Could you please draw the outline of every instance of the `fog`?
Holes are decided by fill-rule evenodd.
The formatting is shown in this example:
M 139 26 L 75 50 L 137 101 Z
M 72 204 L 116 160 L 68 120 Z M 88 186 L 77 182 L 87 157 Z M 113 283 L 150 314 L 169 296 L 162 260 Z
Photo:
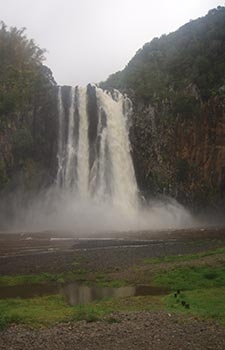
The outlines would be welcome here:
M 150 230 L 173 229 L 192 227 L 198 225 L 197 221 L 193 218 L 189 211 L 172 198 L 166 198 L 158 200 L 154 199 L 147 203 L 139 203 L 137 207 L 128 211 L 120 207 L 115 205 L 109 200 L 104 202 L 93 199 L 79 199 L 74 192 L 59 191 L 57 188 L 53 187 L 45 192 L 37 194 L 32 198 L 31 194 L 14 193 L 4 201 L 4 211 L 2 205 L 1 212 L 1 225 L 0 230 L 6 229 L 10 232 L 36 232 L 52 230 L 77 234 L 94 234 L 103 231 L 106 235 L 117 231 L 131 231 Z

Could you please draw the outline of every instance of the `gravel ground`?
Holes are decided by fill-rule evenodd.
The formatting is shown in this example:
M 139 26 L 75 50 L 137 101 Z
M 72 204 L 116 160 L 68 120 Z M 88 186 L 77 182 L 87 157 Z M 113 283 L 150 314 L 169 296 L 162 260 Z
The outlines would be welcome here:
M 12 327 L 0 333 L 0 350 L 6 350 L 85 350 L 113 350 L 117 349 L 124 350 L 130 349 L 149 350 L 210 350 L 225 350 L 225 327 L 214 324 L 199 321 L 195 319 L 185 319 L 183 316 L 173 315 L 161 312 L 147 313 L 149 312 L 133 312 L 124 314 L 114 314 L 113 317 L 121 322 L 111 324 L 105 321 L 90 323 L 83 321 L 76 323 L 70 323 L 58 325 L 50 329 L 33 330 L 24 328 L 17 326 Z

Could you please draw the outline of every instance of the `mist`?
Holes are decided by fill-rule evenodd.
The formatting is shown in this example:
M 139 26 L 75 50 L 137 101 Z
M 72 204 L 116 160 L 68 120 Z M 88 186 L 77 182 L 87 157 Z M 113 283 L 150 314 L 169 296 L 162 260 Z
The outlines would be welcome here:
M 138 206 L 131 211 L 114 204 L 110 199 L 104 202 L 99 201 L 95 198 L 84 199 L 80 198 L 73 192 L 63 191 L 54 186 L 53 187 L 34 196 L 27 193 L 18 193 L 10 196 L 2 203 L 5 208 L 5 212 L 1 209 L 1 230 L 5 229 L 9 232 L 29 232 L 52 231 L 68 232 L 82 235 L 100 233 L 110 234 L 114 232 L 173 229 L 177 229 L 193 227 L 197 225 L 197 220 L 193 218 L 190 212 L 175 200 L 167 197 L 163 200 L 152 200 L 149 204 L 139 201 Z M 10 213 L 7 219 L 6 212 Z M 6 210 L 7 205 L 9 210 Z

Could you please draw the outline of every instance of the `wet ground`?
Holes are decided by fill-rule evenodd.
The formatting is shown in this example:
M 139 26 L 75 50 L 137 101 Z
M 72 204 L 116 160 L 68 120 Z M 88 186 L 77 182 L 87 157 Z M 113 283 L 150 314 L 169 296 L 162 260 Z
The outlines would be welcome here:
M 106 272 L 124 268 L 137 264 L 145 258 L 157 257 L 169 255 L 183 254 L 187 254 L 209 250 L 225 245 L 225 228 L 213 228 L 207 229 L 204 228 L 200 229 L 178 230 L 151 232 L 126 232 L 102 234 L 80 235 L 71 232 L 61 233 L 63 232 L 17 233 L 0 233 L 0 275 L 33 274 L 44 272 L 57 273 L 71 270 L 76 264 L 81 269 Z

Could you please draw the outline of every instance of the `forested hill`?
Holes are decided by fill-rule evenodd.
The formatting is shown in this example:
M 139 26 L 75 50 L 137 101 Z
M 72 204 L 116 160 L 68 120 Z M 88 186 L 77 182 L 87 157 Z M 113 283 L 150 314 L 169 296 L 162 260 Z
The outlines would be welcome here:
M 33 187 L 39 175 L 44 169 L 48 173 L 54 146 L 57 141 L 54 132 L 55 118 L 56 112 L 53 111 L 55 103 L 55 91 L 54 87 L 56 84 L 52 76 L 50 69 L 43 64 L 45 50 L 40 49 L 33 40 L 28 39 L 25 34 L 25 28 L 19 29 L 14 27 L 8 28 L 2 21 L 0 24 L 0 189 L 7 189 L 13 187 L 12 179 L 21 186 L 25 179 L 28 186 Z M 35 177 L 34 183 L 29 182 Z M 39 180 L 43 183 L 43 177 Z
M 220 7 L 212 10 L 204 17 L 189 22 L 176 31 L 168 35 L 163 35 L 159 38 L 155 38 L 151 42 L 144 45 L 131 60 L 123 71 L 112 74 L 101 86 L 107 88 L 116 88 L 122 90 L 132 89 L 136 96 L 145 100 L 161 98 L 173 94 L 174 90 L 184 89 L 190 84 L 194 84 L 199 89 L 202 99 L 207 99 L 215 94 L 225 83 L 225 7 Z

